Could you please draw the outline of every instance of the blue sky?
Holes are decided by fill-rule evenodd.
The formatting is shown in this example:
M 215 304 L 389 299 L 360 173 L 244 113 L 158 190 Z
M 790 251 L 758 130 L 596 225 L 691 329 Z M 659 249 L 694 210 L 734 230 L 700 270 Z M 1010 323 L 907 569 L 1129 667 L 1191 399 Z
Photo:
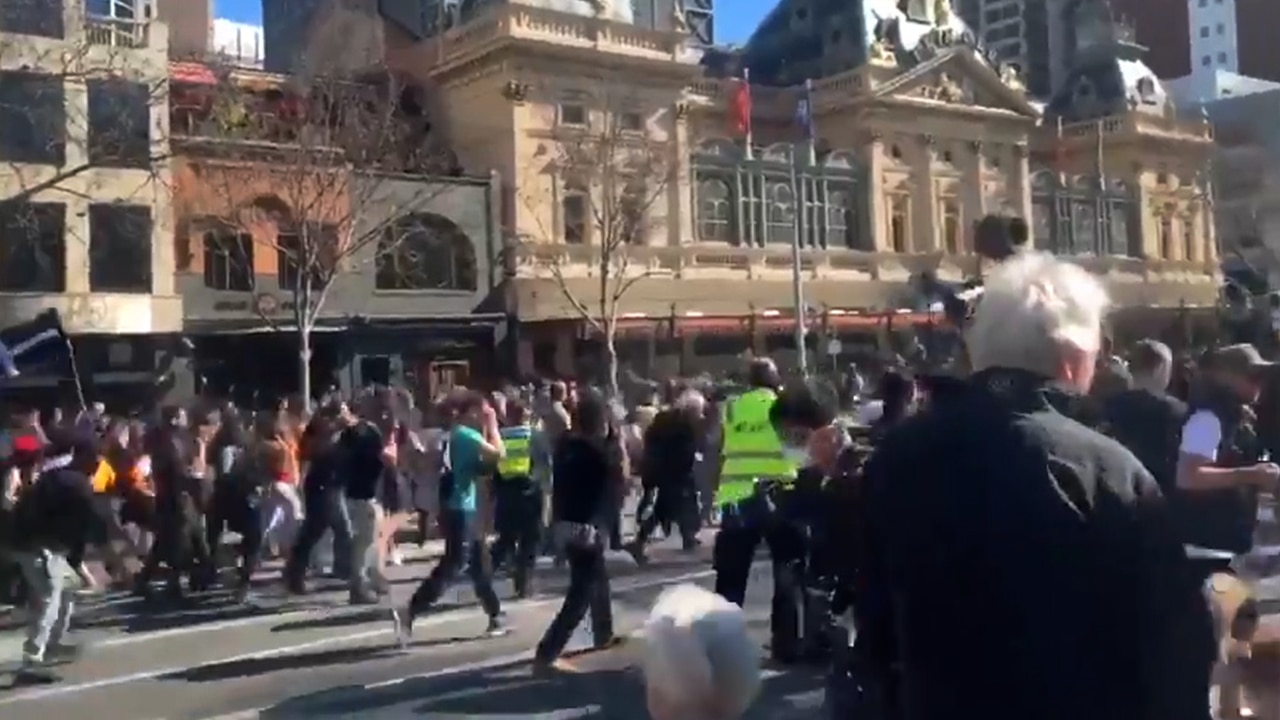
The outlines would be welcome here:
M 743 43 L 768 11 L 772 8 L 776 0 L 715 0 L 717 41 L 725 43 Z M 261 22 L 261 0 L 215 0 L 217 16 L 239 22 L 257 24 Z M 733 11 L 727 10 L 730 5 L 734 7 Z

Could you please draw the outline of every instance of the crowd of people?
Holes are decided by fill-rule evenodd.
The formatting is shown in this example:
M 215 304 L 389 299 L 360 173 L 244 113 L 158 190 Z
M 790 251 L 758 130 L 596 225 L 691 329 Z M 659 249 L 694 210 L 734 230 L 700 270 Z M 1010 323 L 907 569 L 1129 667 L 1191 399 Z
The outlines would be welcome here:
M 311 415 L 166 408 L 149 427 L 112 419 L 96 407 L 73 420 L 21 417 L 7 433 L 3 551 L 23 581 L 30 608 L 24 675 L 49 681 L 49 660 L 76 654 L 66 637 L 75 576 L 83 578 L 86 547 L 98 547 L 114 581 L 147 596 L 157 579 L 174 599 L 218 583 L 225 569 L 242 600 L 264 556 L 285 557 L 283 581 L 291 593 L 306 593 L 309 574 L 324 571 L 347 580 L 353 605 L 385 602 L 397 530 L 416 515 L 422 539 L 435 527 L 444 539 L 444 554 L 393 618 L 401 643 L 453 582 L 466 575 L 496 637 L 509 631 L 491 575 L 507 566 L 519 599 L 533 595 L 536 558 L 549 554 L 570 576 L 561 607 L 535 648 L 534 672 L 554 673 L 574 628 L 589 615 L 596 648 L 616 645 L 605 552 L 622 549 L 644 565 L 647 545 L 660 527 L 693 551 L 705 526 L 716 524 L 714 593 L 686 585 L 664 593 L 647 624 L 642 660 L 651 715 L 660 720 L 741 718 L 760 688 L 760 646 L 751 640 L 741 611 L 758 545 L 767 544 L 773 585 L 767 654 L 779 665 L 819 662 L 829 668 L 829 717 L 928 720 L 963 716 L 1204 720 L 1243 714 L 1280 718 L 1274 667 L 1252 652 L 1266 613 L 1250 586 L 1280 555 L 1274 504 L 1280 469 L 1269 457 L 1280 445 L 1280 373 L 1252 344 L 1208 348 L 1191 362 L 1155 339 L 1104 351 L 1105 286 L 1078 265 L 1023 249 L 1003 255 L 954 321 L 964 327 L 963 366 L 943 375 L 890 370 L 850 417 L 839 394 L 812 383 L 787 383 L 769 358 L 751 359 L 741 388 L 718 394 L 692 382 L 673 386 L 664 400 L 626 408 L 599 391 L 560 383 L 493 394 L 459 390 L 419 410 L 394 388 L 375 388 L 348 402 L 326 401 Z M 637 534 L 624 543 L 620 518 L 624 498 L 640 491 Z M 222 561 L 229 532 L 238 537 L 233 558 Z M 135 576 L 127 577 L 129 555 L 145 558 Z M 333 538 L 328 560 L 316 548 L 325 535 Z

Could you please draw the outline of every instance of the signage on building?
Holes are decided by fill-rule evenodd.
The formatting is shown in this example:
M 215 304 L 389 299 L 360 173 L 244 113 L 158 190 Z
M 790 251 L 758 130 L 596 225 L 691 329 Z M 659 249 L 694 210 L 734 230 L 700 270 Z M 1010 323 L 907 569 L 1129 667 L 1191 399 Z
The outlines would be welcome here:
M 212 306 L 215 313 L 250 313 L 262 316 L 273 316 L 293 313 L 296 305 L 292 299 L 281 300 L 278 296 L 267 293 L 259 293 L 251 298 L 218 300 L 214 301 Z

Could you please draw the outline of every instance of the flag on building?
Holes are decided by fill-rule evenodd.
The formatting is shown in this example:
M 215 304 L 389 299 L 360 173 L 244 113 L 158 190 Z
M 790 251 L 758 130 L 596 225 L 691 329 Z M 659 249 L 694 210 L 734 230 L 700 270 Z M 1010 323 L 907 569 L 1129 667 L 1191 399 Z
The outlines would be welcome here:
M 60 317 L 56 310 L 51 309 L 45 311 L 30 321 L 0 329 L 0 373 L 8 377 L 14 377 L 36 367 L 56 362 L 70 362 L 72 355 L 69 339 L 63 329 Z
M 806 80 L 804 86 L 802 94 L 797 103 L 795 111 L 795 123 L 799 129 L 804 139 L 812 141 L 815 137 L 812 98 L 812 80 Z
M 728 106 L 730 131 L 745 138 L 748 149 L 752 141 L 752 109 L 749 71 L 744 69 L 741 78 L 734 80 L 734 86 L 731 91 Z

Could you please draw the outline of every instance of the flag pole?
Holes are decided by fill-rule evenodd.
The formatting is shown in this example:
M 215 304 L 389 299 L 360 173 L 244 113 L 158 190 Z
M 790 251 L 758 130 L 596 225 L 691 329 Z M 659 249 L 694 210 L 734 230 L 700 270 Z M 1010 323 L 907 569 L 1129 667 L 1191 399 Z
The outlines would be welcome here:
M 88 407 L 85 395 L 81 376 L 79 372 L 77 358 L 71 339 L 67 337 L 66 342 L 68 357 L 71 373 L 81 412 L 87 411 Z

